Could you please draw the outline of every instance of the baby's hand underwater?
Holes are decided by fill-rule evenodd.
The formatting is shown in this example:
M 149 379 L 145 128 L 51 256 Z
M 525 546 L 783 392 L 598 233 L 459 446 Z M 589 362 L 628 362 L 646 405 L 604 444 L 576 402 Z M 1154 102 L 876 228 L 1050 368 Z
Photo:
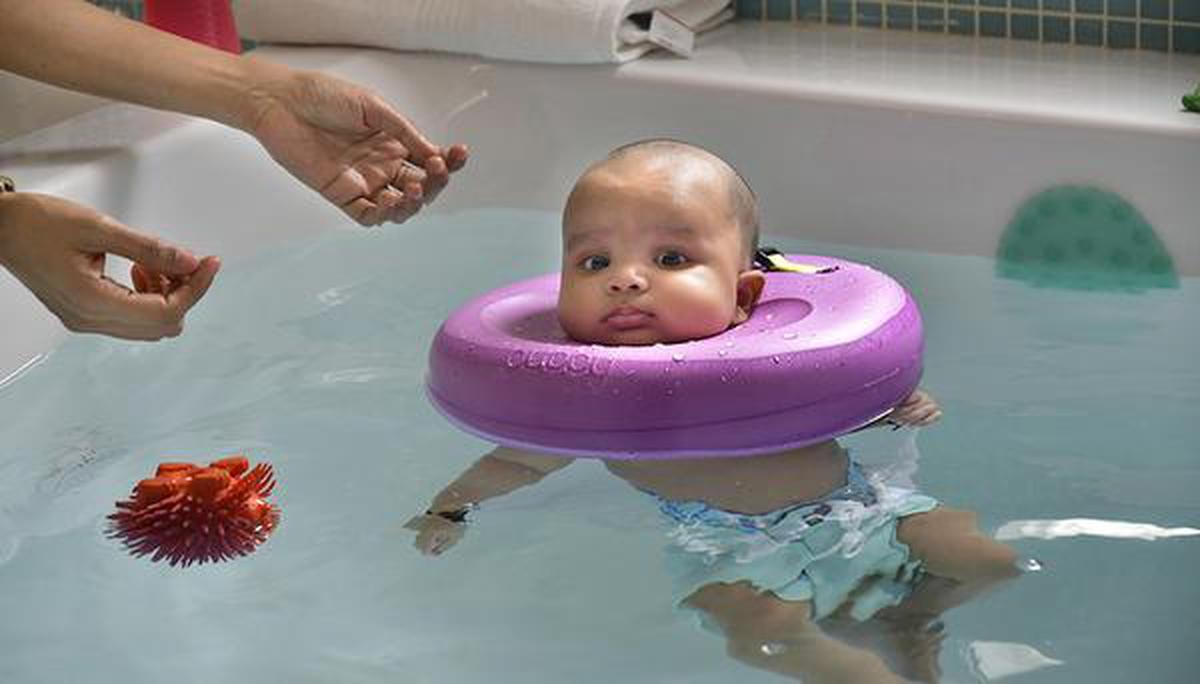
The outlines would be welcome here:
M 888 416 L 888 422 L 894 423 L 905 426 L 928 426 L 941 418 L 942 412 L 935 399 L 923 390 L 918 389 L 911 394 Z
M 415 531 L 417 535 L 414 545 L 422 554 L 429 556 L 437 556 L 454 546 L 465 535 L 466 525 L 462 523 L 457 523 L 436 515 L 426 514 L 411 518 L 403 527 Z

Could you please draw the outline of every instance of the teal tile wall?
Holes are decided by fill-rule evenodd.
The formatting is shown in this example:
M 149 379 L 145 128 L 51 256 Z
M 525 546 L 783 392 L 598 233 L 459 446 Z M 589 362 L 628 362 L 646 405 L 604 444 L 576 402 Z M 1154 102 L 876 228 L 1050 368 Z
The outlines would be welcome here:
M 124 16 L 140 20 L 142 17 L 143 2 L 139 0 L 92 0 L 95 5 L 107 8 Z
M 739 17 L 744 19 L 794 21 L 1011 39 L 1200 54 L 1200 0 L 735 0 Z

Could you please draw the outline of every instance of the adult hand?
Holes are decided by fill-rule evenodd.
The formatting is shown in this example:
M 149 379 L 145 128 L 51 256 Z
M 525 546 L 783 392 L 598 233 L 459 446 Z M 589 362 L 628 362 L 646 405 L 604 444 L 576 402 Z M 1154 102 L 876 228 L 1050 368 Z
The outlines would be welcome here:
M 437 196 L 449 181 L 449 174 L 462 168 L 468 157 L 466 146 L 456 145 L 444 149 L 436 147 L 419 132 L 415 126 L 376 95 L 364 88 L 318 72 L 297 71 L 266 63 L 257 63 L 258 76 L 250 93 L 248 111 L 242 127 L 255 136 L 277 162 L 362 225 L 373 226 L 387 221 L 404 222 Z
M 181 334 L 186 313 L 206 292 L 221 264 L 216 257 L 199 258 L 184 249 L 139 233 L 98 212 L 62 199 L 31 193 L 0 193 L 0 260 L 70 331 L 106 334 L 126 339 L 156 340 Z M 108 253 L 124 256 L 134 262 L 136 292 L 106 277 L 103 270 Z

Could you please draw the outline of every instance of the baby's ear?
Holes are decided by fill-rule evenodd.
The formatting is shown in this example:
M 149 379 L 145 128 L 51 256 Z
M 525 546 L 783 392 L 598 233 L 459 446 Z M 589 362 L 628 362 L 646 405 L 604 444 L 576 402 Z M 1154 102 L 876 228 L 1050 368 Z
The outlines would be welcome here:
M 734 323 L 739 324 L 747 320 L 760 297 L 765 284 L 765 275 L 761 270 L 751 269 L 739 273 L 737 285 L 737 308 Z

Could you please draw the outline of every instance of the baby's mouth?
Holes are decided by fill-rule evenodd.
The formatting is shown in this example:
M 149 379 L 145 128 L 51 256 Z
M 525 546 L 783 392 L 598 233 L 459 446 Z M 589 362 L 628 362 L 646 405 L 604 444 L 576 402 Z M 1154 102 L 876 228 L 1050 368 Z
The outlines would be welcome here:
M 602 322 L 609 326 L 618 330 L 630 330 L 646 326 L 655 316 L 635 307 L 622 306 L 612 311 L 603 318 Z

